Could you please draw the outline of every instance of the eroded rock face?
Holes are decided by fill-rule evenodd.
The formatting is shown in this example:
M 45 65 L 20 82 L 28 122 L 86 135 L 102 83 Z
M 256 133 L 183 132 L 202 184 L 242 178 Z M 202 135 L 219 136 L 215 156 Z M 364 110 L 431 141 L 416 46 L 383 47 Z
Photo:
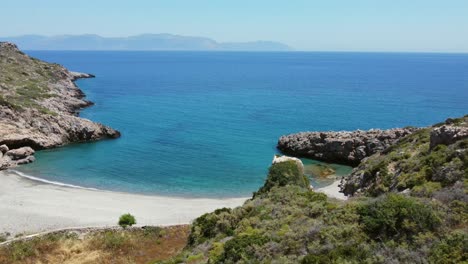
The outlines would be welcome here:
M 23 148 L 8 150 L 10 151 L 6 152 L 6 156 L 12 159 L 13 160 L 18 160 L 26 158 L 30 156 L 34 155 L 35 151 L 30 147 L 21 147 Z
M 457 141 L 466 138 L 468 138 L 468 127 L 448 125 L 443 125 L 443 126 L 435 128 L 431 131 L 430 138 L 430 149 L 432 149 L 438 145 L 442 144 L 444 145 L 448 145 L 452 144 Z
M 292 156 L 303 157 L 329 162 L 346 164 L 351 165 L 357 165 L 363 159 L 387 148 L 401 138 L 414 132 L 418 128 L 400 128 L 402 129 L 374 130 L 363 131 L 359 130 L 355 131 L 329 132 L 304 132 L 283 136 L 279 139 L 277 147 L 284 153 Z
M 0 145 L 5 145 L 7 149 L 19 149 L 23 147 L 30 147 L 35 150 L 51 148 L 73 142 L 92 141 L 107 138 L 116 138 L 120 136 L 119 132 L 107 126 L 78 117 L 79 110 L 93 104 L 84 99 L 84 93 L 75 85 L 74 80 L 81 78 L 93 78 L 93 75 L 69 71 L 60 65 L 44 62 L 30 57 L 18 50 L 15 44 L 0 42 Z M 30 155 L 28 159 L 21 161 L 24 163 L 31 162 L 35 159 Z M 5 155 L 4 148 L 0 147 L 0 151 Z
M 30 147 L 23 147 L 21 148 L 8 150 L 8 147 L 5 145 L 1 145 L 0 148 L 0 152 L 2 152 L 2 156 L 0 156 L 0 168 L 3 169 L 11 168 L 16 166 L 33 162 L 35 159 L 34 155 L 35 151 Z
M 293 157 L 285 156 L 277 156 L 276 154 L 273 158 L 272 165 L 275 164 L 283 162 L 292 161 L 293 161 L 296 163 L 302 174 L 304 173 L 304 166 L 301 160 L 297 158 Z

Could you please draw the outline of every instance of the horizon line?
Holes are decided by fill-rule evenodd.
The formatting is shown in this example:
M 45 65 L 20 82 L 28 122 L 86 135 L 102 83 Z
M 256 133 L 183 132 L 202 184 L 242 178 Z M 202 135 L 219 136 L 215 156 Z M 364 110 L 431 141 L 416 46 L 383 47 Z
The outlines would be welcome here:
M 167 50 L 161 49 L 147 50 L 117 49 L 21 49 L 24 51 L 55 51 L 78 52 L 97 52 L 95 51 L 104 52 L 207 52 L 214 53 L 218 52 L 231 53 L 381 53 L 406 54 L 410 53 L 423 54 L 439 54 L 468 55 L 468 51 L 404 51 L 368 50 L 188 50 Z M 0 41 L 1 42 L 9 42 L 7 41 Z

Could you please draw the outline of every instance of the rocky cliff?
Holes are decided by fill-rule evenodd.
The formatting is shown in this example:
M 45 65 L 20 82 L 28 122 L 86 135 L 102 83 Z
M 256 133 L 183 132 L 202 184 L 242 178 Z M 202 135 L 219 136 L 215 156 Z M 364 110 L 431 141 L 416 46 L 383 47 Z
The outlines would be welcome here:
M 79 110 L 93 104 L 84 99 L 84 94 L 74 83 L 75 79 L 95 77 L 93 75 L 71 72 L 60 65 L 44 62 L 28 56 L 19 50 L 13 43 L 0 42 L 0 145 L 5 145 L 6 152 L 2 152 L 2 158 L 0 158 L 0 167 L 5 168 L 19 164 L 7 153 L 23 147 L 29 147 L 35 150 L 57 147 L 72 142 L 92 141 L 107 138 L 116 138 L 120 136 L 119 132 L 107 126 L 78 117 Z
M 366 159 L 347 176 L 342 179 L 341 190 L 347 195 L 362 195 L 377 196 L 386 192 L 430 192 L 443 187 L 454 185 L 458 182 L 463 186 L 463 180 L 468 177 L 468 116 L 455 119 L 449 119 L 444 123 L 421 129 L 414 133 L 405 137 L 385 150 Z
M 397 129 L 381 130 L 375 129 L 366 131 L 356 130 L 358 131 L 327 132 L 304 132 L 283 136 L 279 139 L 277 147 L 284 153 L 293 156 L 304 157 L 329 162 L 346 164 L 351 165 L 357 165 L 365 158 L 385 149 L 403 137 L 412 133 L 418 129 L 415 128 L 401 128 Z

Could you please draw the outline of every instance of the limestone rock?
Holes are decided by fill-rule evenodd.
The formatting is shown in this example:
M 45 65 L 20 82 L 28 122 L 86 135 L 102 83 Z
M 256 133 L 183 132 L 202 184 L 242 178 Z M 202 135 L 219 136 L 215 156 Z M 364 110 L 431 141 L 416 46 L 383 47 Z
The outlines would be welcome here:
M 107 126 L 78 117 L 79 110 L 93 104 L 84 99 L 85 95 L 76 85 L 74 81 L 80 78 L 93 78 L 91 74 L 72 72 L 60 65 L 44 62 L 30 57 L 22 52 L 13 43 L 0 42 L 0 152 L 4 155 L 0 157 L 6 165 L 0 167 L 9 167 L 12 162 L 6 160 L 5 153 L 12 149 L 19 149 L 23 147 L 30 147 L 36 150 L 51 148 L 61 146 L 73 142 L 92 141 L 107 138 L 116 138 L 120 136 L 119 132 Z M 21 84 L 26 80 L 34 85 L 25 86 Z M 34 159 L 30 158 L 21 162 L 29 162 Z
M 397 128 L 399 129 L 379 130 L 374 129 L 366 131 L 357 130 L 353 131 L 329 132 L 304 132 L 283 136 L 279 139 L 277 147 L 284 153 L 290 155 L 300 157 L 305 157 L 328 162 L 356 165 L 365 158 L 370 156 L 385 149 L 403 137 L 412 133 L 418 128 Z
M 33 162 L 35 159 L 34 155 L 35 151 L 30 147 L 20 147 L 22 148 L 8 150 L 4 155 L 0 156 L 0 170 L 11 168 L 16 166 Z M 5 145 L 1 145 L 0 149 L 10 149 Z
M 5 155 L 11 158 L 11 160 L 19 160 L 24 159 L 30 156 L 34 155 L 35 151 L 30 147 L 21 147 L 23 148 L 9 150 Z
M 0 145 L 0 150 L 1 154 L 4 154 L 9 151 L 9 149 L 7 145 L 3 144 L 4 145 Z
M 303 175 L 304 171 L 304 166 L 301 160 L 297 158 L 294 157 L 284 156 L 285 155 L 281 156 L 275 155 L 273 158 L 272 164 L 274 164 L 288 161 L 292 161 L 296 162 L 296 163 L 300 169 L 300 170 Z
M 16 164 L 19 165 L 31 163 L 35 161 L 35 157 L 33 156 L 29 156 L 27 157 L 16 161 Z
M 456 126 L 446 125 L 442 125 L 444 126 L 434 128 L 431 132 L 430 137 L 430 149 L 432 149 L 438 145 L 442 144 L 447 145 L 453 144 L 455 142 L 462 139 L 467 138 L 468 138 L 468 127 Z

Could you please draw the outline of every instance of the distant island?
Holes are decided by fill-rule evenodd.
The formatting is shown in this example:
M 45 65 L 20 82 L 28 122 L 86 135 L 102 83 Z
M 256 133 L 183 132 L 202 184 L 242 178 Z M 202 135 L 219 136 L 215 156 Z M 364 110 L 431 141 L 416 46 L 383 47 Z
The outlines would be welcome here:
M 155 51 L 159 50 L 164 51 L 289 51 L 294 50 L 289 46 L 280 42 L 268 41 L 236 42 L 218 42 L 212 39 L 204 37 L 185 36 L 169 34 L 147 34 L 125 37 L 104 37 L 97 35 L 88 34 L 84 35 L 61 35 L 53 36 L 31 35 L 26 35 L 11 37 L 0 37 L 0 41 L 7 41 L 16 43 L 22 50 L 128 50 L 141 51 L 150 50 Z

